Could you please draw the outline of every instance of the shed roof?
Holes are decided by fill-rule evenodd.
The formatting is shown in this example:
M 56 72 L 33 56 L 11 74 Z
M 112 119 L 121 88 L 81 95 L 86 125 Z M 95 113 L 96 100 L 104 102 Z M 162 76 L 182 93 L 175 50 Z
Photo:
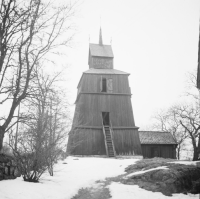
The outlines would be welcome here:
M 170 132 L 166 132 L 150 131 L 139 131 L 139 135 L 141 144 L 177 144 L 175 140 Z
M 88 74 L 109 74 L 124 75 L 130 75 L 130 74 L 119 70 L 113 69 L 99 69 L 91 68 L 88 70 L 83 72 L 83 73 Z
M 111 45 L 104 45 L 94 44 L 90 44 L 89 47 L 89 51 L 90 49 L 91 56 L 106 57 L 113 58 L 114 56 L 113 54 Z

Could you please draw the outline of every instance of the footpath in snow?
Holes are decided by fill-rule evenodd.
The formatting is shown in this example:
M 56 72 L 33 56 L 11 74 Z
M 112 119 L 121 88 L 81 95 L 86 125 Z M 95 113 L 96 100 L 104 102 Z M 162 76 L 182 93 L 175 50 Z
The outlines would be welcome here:
M 55 167 L 55 172 L 53 177 L 49 176 L 48 173 L 44 174 L 41 179 L 39 183 L 34 183 L 24 182 L 22 178 L 17 178 L 16 180 L 12 180 L 0 181 L 0 199 L 70 199 L 77 194 L 79 189 L 88 187 L 92 187 L 96 185 L 95 181 L 103 180 L 107 177 L 113 177 L 121 174 L 125 174 L 124 170 L 128 165 L 133 164 L 138 160 L 134 159 L 110 159 L 106 158 L 86 157 L 81 158 L 73 157 L 68 157 L 67 159 L 58 163 Z M 198 199 L 200 197 L 198 195 L 194 195 L 174 194 L 173 197 L 167 197 L 160 193 L 154 193 L 140 188 L 136 185 L 126 185 L 114 182 L 112 182 L 108 187 L 110 191 L 111 195 L 113 199 L 142 199 L 149 198 L 160 199 L 171 198 L 175 199 L 179 199 L 194 198 Z

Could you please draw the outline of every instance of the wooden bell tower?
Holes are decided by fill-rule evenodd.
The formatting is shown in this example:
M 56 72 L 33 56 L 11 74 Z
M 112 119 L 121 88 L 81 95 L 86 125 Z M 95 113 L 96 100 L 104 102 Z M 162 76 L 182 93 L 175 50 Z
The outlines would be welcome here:
M 75 104 L 76 104 L 75 112 L 71 131 L 70 131 L 68 143 L 68 153 L 75 155 L 106 155 L 110 157 L 121 155 L 142 155 L 141 146 L 139 138 L 138 129 L 135 125 L 132 108 L 131 99 L 131 93 L 128 80 L 128 73 L 114 69 L 113 64 L 114 55 L 113 54 L 111 45 L 105 45 L 103 44 L 101 28 L 100 27 L 99 44 L 89 44 L 89 57 L 88 62 L 89 66 L 89 70 L 85 71 L 82 76 L 78 85 L 78 92 Z

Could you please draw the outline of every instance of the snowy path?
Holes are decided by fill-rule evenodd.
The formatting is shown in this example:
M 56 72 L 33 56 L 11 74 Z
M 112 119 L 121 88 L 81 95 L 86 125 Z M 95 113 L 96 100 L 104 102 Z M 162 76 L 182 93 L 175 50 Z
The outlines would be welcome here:
M 66 160 L 59 163 L 55 168 L 55 175 L 56 176 L 52 177 L 47 174 L 44 175 L 39 183 L 31 183 L 25 182 L 20 178 L 14 180 L 0 181 L 0 199 L 69 199 L 73 197 L 77 193 L 80 188 L 83 188 L 95 186 L 95 181 L 99 180 L 103 180 L 107 177 L 113 177 L 124 173 L 124 168 L 128 165 L 132 164 L 137 160 L 133 159 L 115 159 L 87 157 L 83 158 L 68 157 Z M 155 193 L 151 192 L 141 189 L 136 186 L 125 185 L 113 182 L 108 186 L 110 190 L 113 199 L 127 199 L 132 198 L 137 199 L 141 198 L 146 199 L 144 198 L 164 199 L 169 197 L 165 196 L 160 193 Z M 171 197 L 177 199 L 198 198 L 198 196 L 178 194 Z M 68 164 L 63 164 L 65 162 Z

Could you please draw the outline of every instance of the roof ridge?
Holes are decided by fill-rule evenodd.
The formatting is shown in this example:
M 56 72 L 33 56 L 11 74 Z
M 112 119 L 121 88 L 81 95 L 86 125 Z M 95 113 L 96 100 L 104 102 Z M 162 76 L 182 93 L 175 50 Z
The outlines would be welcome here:
M 139 130 L 139 132 L 153 132 L 166 133 L 171 133 L 168 131 L 147 131 Z

